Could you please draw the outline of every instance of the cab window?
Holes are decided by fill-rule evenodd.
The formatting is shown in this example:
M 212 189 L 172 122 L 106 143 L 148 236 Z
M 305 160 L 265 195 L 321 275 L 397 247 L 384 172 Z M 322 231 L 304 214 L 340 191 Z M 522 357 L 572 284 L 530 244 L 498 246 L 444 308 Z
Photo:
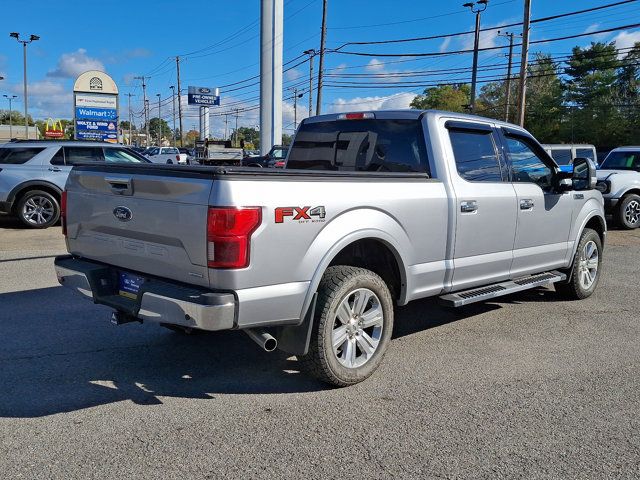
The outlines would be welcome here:
M 547 166 L 542 159 L 534 150 L 530 144 L 524 139 L 507 136 L 505 140 L 512 171 L 512 182 L 534 183 L 540 186 L 543 190 L 547 191 L 551 189 L 553 176 L 554 172 L 551 167 Z
M 449 134 L 454 155 L 457 170 L 460 177 L 470 182 L 503 182 L 503 173 L 497 153 L 491 130 L 482 130 L 450 129 Z
M 564 148 L 560 149 L 551 149 L 551 155 L 558 165 L 563 166 L 572 164 L 572 153 L 570 148 Z
M 90 162 L 103 162 L 104 160 L 103 149 L 99 147 L 64 147 L 64 153 L 66 165 L 72 165 Z
M 104 148 L 105 161 L 109 163 L 147 163 L 149 160 L 143 160 L 139 158 L 134 154 L 123 149 L 117 148 Z
M 587 158 L 591 160 L 595 163 L 596 161 L 595 154 L 592 148 L 576 148 L 576 158 Z

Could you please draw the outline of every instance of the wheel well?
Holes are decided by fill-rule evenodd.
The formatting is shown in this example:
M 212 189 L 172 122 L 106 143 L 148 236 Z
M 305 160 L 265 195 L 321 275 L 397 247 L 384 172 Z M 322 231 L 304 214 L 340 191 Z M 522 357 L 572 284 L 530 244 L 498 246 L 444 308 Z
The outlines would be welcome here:
M 347 265 L 364 268 L 372 271 L 381 277 L 389 287 L 393 298 L 398 299 L 400 295 L 403 285 L 399 267 L 396 257 L 392 251 L 384 242 L 374 239 L 362 239 L 350 244 L 344 248 L 334 257 L 329 266 L 338 265 Z
M 593 216 L 595 217 L 590 218 L 586 224 L 584 228 L 589 228 L 595 230 L 598 234 L 600 238 L 602 243 L 604 244 L 604 233 L 606 229 L 605 223 L 603 219 L 597 216 Z
M 14 198 L 13 205 L 13 209 L 17 208 L 17 205 L 22 197 L 29 192 L 34 190 L 38 190 L 46 192 L 52 195 L 60 205 L 60 200 L 61 195 L 59 191 L 55 188 L 51 186 L 44 184 L 32 184 L 23 188 L 14 194 Z
M 640 195 L 640 189 L 632 189 L 625 192 L 624 193 L 621 197 L 622 198 L 630 194 Z

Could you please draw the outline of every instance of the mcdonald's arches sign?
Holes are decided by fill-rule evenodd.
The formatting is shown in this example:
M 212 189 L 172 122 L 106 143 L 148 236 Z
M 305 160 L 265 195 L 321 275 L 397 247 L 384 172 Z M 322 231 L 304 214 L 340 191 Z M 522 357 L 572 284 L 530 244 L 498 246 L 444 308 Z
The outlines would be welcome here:
M 64 130 L 61 123 L 59 119 L 54 121 L 52 118 L 48 118 L 45 124 L 45 132 L 44 134 L 46 138 L 62 138 L 64 135 Z

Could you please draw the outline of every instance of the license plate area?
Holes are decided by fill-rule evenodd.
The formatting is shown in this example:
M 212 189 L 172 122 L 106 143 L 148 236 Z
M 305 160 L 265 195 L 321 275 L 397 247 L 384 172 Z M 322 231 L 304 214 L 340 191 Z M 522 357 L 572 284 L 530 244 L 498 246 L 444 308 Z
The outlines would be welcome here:
M 118 272 L 118 291 L 119 295 L 132 299 L 137 299 L 140 288 L 145 281 L 145 278 L 130 273 L 124 272 Z

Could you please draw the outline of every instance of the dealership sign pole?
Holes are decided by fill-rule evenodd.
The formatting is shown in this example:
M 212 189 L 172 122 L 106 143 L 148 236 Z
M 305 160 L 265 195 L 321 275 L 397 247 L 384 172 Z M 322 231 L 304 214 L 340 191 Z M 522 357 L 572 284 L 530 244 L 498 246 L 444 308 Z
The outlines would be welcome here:
M 220 97 L 218 88 L 188 86 L 188 105 L 196 105 L 200 107 L 199 112 L 199 122 L 200 140 L 203 140 L 209 136 L 209 106 L 220 106 Z
M 78 77 L 74 84 L 74 139 L 79 140 L 105 141 L 112 143 L 118 143 L 118 109 L 119 105 L 118 98 L 118 89 L 116 84 L 110 76 L 103 72 L 94 70 L 85 72 Z

